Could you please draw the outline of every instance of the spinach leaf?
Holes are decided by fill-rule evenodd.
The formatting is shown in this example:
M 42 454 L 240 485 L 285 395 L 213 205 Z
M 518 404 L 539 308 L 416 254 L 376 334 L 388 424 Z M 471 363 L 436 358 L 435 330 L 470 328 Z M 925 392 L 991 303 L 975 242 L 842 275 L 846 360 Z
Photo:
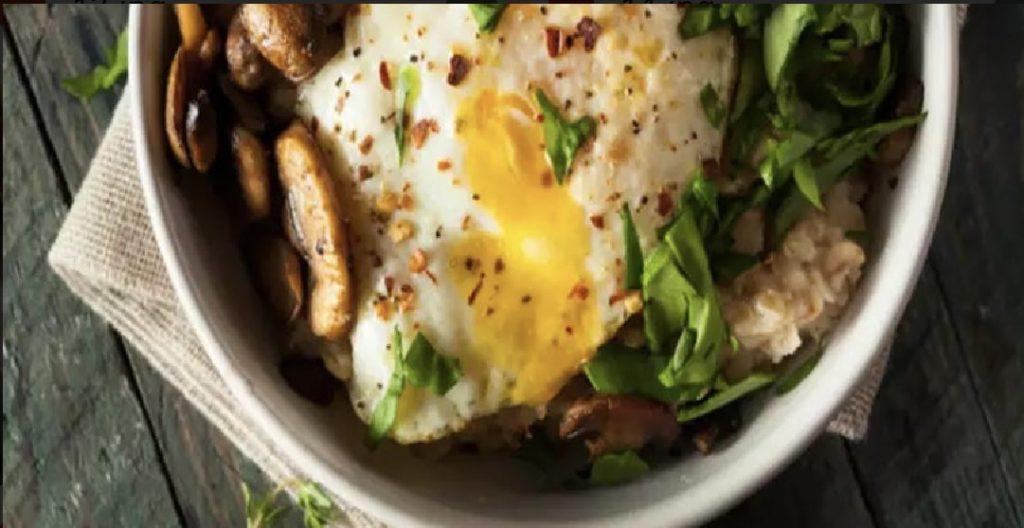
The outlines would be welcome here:
M 775 376 L 767 373 L 753 373 L 737 383 L 717 392 L 700 402 L 693 405 L 683 407 L 678 411 L 677 418 L 680 423 L 688 422 L 719 409 L 739 399 L 764 387 L 775 380 Z
M 644 261 L 638 235 L 629 208 L 628 203 L 624 203 L 620 213 L 622 225 L 625 256 L 625 289 L 630 290 L 636 290 L 642 287 L 643 266 Z
M 79 98 L 83 103 L 88 101 L 99 92 L 111 88 L 128 70 L 127 29 L 123 29 L 118 36 L 115 46 L 106 51 L 106 64 L 96 66 L 93 70 L 80 76 L 61 80 L 61 86 L 69 93 Z
M 914 126 L 924 119 L 925 113 L 878 123 L 851 131 L 837 138 L 822 142 L 815 147 L 815 154 L 825 161 L 814 164 L 813 169 L 817 186 L 820 192 L 825 192 L 857 162 L 872 152 L 876 144 L 892 132 L 910 126 Z M 771 240 L 775 243 L 780 242 L 792 226 L 804 216 L 811 205 L 800 190 L 793 188 L 788 191 L 773 215 L 771 231 Z
M 407 351 L 404 350 L 401 332 L 396 325 L 393 333 L 391 348 L 394 359 L 393 371 L 384 395 L 374 408 L 369 425 L 369 445 L 374 448 L 393 428 L 397 415 L 398 405 L 407 382 L 414 386 L 428 389 L 439 395 L 443 395 L 454 386 L 462 374 L 461 367 L 457 359 L 446 357 L 438 353 L 425 337 L 418 333 Z
M 664 387 L 658 380 L 658 375 L 666 367 L 668 360 L 663 356 L 650 354 L 642 349 L 630 348 L 615 342 L 610 342 L 599 347 L 596 355 L 584 367 L 584 372 L 591 384 L 597 392 L 606 394 L 643 396 L 674 405 L 679 399 L 684 389 Z
M 797 188 L 806 199 L 815 207 L 820 210 L 824 209 L 813 168 L 810 163 L 805 157 L 796 162 L 793 168 L 793 177 Z
M 675 264 L 671 253 L 665 244 L 660 244 L 650 253 L 645 261 L 642 282 L 644 297 L 644 312 L 645 334 L 651 349 L 657 352 L 665 350 L 669 339 L 685 326 L 687 314 L 688 300 L 697 293 Z
M 720 99 L 715 89 L 709 84 L 705 84 L 700 93 L 700 101 L 705 115 L 709 122 L 716 128 L 720 126 L 725 118 L 727 113 L 725 105 Z
M 633 451 L 629 450 L 618 454 L 612 453 L 602 455 L 595 460 L 591 469 L 590 483 L 594 485 L 615 485 L 633 480 L 649 470 L 648 464 Z
M 727 21 L 719 18 L 719 13 L 718 6 L 707 4 L 693 4 L 687 6 L 682 20 L 681 20 L 678 28 L 681 38 L 685 40 L 697 37 L 704 34 L 717 27 L 722 25 Z
M 728 283 L 752 267 L 758 264 L 760 260 L 757 255 L 752 255 L 730 251 L 726 251 L 712 256 L 712 272 L 715 279 L 716 283 Z
M 784 374 L 775 382 L 774 391 L 776 395 L 783 395 L 789 392 L 808 376 L 818 363 L 823 353 L 823 348 L 819 346 L 815 352 L 802 359 L 796 367 Z
M 763 61 L 763 52 L 760 39 L 745 39 L 741 45 L 741 59 L 735 93 L 729 121 L 731 125 L 737 122 L 750 105 L 763 93 L 766 86 Z
M 396 98 L 395 135 L 399 158 L 399 166 L 404 162 L 406 128 L 409 118 L 409 113 L 418 98 L 420 91 L 420 81 L 419 72 L 414 66 L 408 65 L 401 69 L 399 76 Z
M 368 442 L 371 447 L 376 447 L 380 442 L 393 428 L 397 415 L 398 404 L 405 387 L 405 371 L 401 332 L 396 327 L 393 334 L 391 347 L 394 360 L 393 370 L 388 386 L 384 395 L 375 407 L 369 425 L 369 435 Z
M 787 138 L 781 141 L 769 143 L 768 155 L 758 168 L 763 181 L 768 188 L 777 188 L 787 181 L 789 174 L 797 160 L 804 156 L 815 145 L 816 141 L 813 137 L 803 132 L 792 131 Z
M 496 28 L 507 5 L 508 4 L 469 4 L 469 9 L 477 24 L 478 30 L 482 33 L 491 33 Z
M 764 28 L 764 54 L 765 74 L 769 85 L 774 91 L 778 88 L 788 61 L 796 48 L 802 34 L 809 24 L 816 20 L 817 14 L 813 5 L 805 4 L 782 4 L 774 8 L 766 20 Z
M 535 93 L 536 100 L 542 112 L 544 120 L 543 126 L 546 154 L 552 166 L 557 183 L 562 184 L 571 167 L 576 153 L 585 141 L 595 133 L 597 124 L 591 116 L 585 116 L 571 122 L 562 118 L 557 107 L 551 102 L 543 91 L 538 89 Z
M 405 356 L 404 370 L 407 378 L 412 385 L 430 390 L 437 395 L 443 395 L 455 385 L 461 377 L 462 373 L 461 365 L 457 358 L 449 357 L 438 353 L 422 333 L 417 333 Z
M 852 88 L 841 86 L 839 81 L 827 83 L 825 86 L 837 102 L 844 107 L 861 109 L 861 112 L 872 115 L 894 86 L 896 78 L 896 60 L 893 54 L 893 24 L 888 17 L 878 19 L 887 21 L 886 25 L 885 38 L 878 52 L 876 72 L 873 86 L 862 93 L 858 93 Z M 870 6 L 876 8 L 876 13 L 883 12 L 876 6 Z

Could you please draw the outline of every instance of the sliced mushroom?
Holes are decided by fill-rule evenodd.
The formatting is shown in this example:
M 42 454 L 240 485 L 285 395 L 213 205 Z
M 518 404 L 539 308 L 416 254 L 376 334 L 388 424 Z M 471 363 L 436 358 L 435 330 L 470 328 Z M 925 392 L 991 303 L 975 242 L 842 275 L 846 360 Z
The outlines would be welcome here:
M 225 32 L 235 15 L 239 6 L 238 4 L 203 4 L 202 7 L 206 18 L 210 24 Z
M 266 299 L 275 315 L 284 321 L 291 322 L 300 314 L 303 301 L 303 291 L 301 261 L 289 244 L 278 236 L 260 233 L 245 241 L 245 255 L 259 292 Z
M 190 168 L 191 164 L 185 142 L 185 115 L 187 84 L 186 54 L 180 46 L 172 59 L 168 73 L 165 100 L 165 130 L 170 148 L 175 158 L 179 164 L 186 168 Z
M 665 449 L 674 443 L 679 433 L 679 426 L 673 413 L 662 403 L 634 396 L 597 394 L 579 399 L 569 405 L 559 425 L 559 436 L 564 439 L 583 438 L 593 458 L 604 453 L 632 449 L 639 449 L 650 443 Z
M 248 221 L 259 221 L 269 216 L 271 208 L 271 191 L 270 172 L 267 153 L 262 143 L 258 137 L 240 124 L 232 126 L 231 135 L 231 142 L 233 157 L 241 195 L 241 201 Z
M 244 4 L 239 11 L 241 21 L 245 28 L 250 42 L 255 46 L 269 63 L 279 70 L 291 81 L 298 82 L 308 78 L 318 69 L 317 52 L 325 31 L 323 20 L 317 17 L 318 10 L 311 4 Z
M 916 127 L 906 127 L 898 130 L 890 134 L 879 143 L 876 154 L 875 162 L 884 165 L 892 166 L 900 164 L 912 146 L 916 131 Z M 909 78 L 902 81 L 896 93 L 896 99 L 895 113 L 896 117 L 905 117 L 914 115 L 920 112 L 923 101 L 923 86 L 919 80 Z
M 206 90 L 202 88 L 193 99 L 188 102 L 185 118 L 185 137 L 189 155 L 192 165 L 199 173 L 206 173 L 212 165 L 217 153 L 218 134 L 216 114 L 212 103 Z
M 271 72 L 271 67 L 250 40 L 237 11 L 229 26 L 225 44 L 226 57 L 231 80 L 241 89 L 249 91 L 255 90 L 263 86 Z
M 343 213 L 333 179 L 324 156 L 307 127 L 301 121 L 296 121 L 277 138 L 275 149 L 279 177 L 289 206 L 295 213 L 297 231 L 300 235 L 303 251 L 308 256 L 312 279 L 312 289 L 310 293 L 308 318 L 314 334 L 332 340 L 341 338 L 347 333 L 352 317 L 352 304 L 353 288 L 349 270 L 347 237 L 342 217 Z
M 241 90 L 225 76 L 221 76 L 218 81 L 221 92 L 225 97 L 238 121 L 249 130 L 257 134 L 261 134 L 266 130 L 267 118 L 265 111 L 253 99 L 252 95 Z
M 222 44 L 220 34 L 216 28 L 210 28 L 207 32 L 202 42 L 198 51 L 198 57 L 203 73 L 211 71 L 216 62 L 222 50 Z
M 305 253 L 305 244 L 298 226 L 298 219 L 288 201 L 286 199 L 281 210 L 282 215 L 281 222 L 282 228 L 286 238 L 305 260 L 309 261 L 309 255 Z
M 296 86 L 279 76 L 275 76 L 268 82 L 266 91 L 267 95 L 266 106 L 267 113 L 274 123 L 280 125 L 287 125 L 294 117 L 294 110 L 297 97 L 297 91 Z
M 178 23 L 182 41 L 182 47 L 189 52 L 194 54 L 198 53 L 207 34 L 208 28 L 200 6 L 197 4 L 176 4 L 174 7 Z

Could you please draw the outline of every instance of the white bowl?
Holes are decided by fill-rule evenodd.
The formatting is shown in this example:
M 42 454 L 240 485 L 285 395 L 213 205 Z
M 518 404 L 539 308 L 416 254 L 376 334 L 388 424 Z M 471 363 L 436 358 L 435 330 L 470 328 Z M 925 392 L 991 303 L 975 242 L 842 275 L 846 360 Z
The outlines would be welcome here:
M 900 171 L 899 186 L 876 193 L 868 213 L 873 239 L 868 269 L 822 360 L 812 374 L 791 393 L 746 406 L 747 421 L 737 436 L 709 456 L 695 456 L 657 468 L 637 482 L 615 488 L 541 493 L 527 485 L 529 472 L 511 461 L 466 455 L 444 462 L 422 461 L 391 445 L 371 454 L 363 445 L 365 428 L 349 410 L 326 412 L 297 397 L 279 376 L 273 361 L 277 339 L 247 279 L 230 234 L 220 228 L 222 215 L 206 185 L 176 184 L 175 169 L 170 163 L 162 127 L 164 77 L 171 52 L 171 11 L 162 5 L 134 5 L 130 11 L 129 74 L 139 172 L 152 226 L 172 283 L 190 324 L 238 403 L 239 413 L 245 413 L 300 470 L 355 506 L 395 526 L 426 525 L 467 526 L 487 525 L 672 526 L 699 524 L 734 504 L 779 471 L 821 432 L 892 335 L 924 262 L 942 199 L 954 130 L 958 64 L 958 29 L 953 5 L 924 5 L 907 7 L 912 26 L 912 67 L 917 68 L 924 85 L 924 108 L 928 114 Z

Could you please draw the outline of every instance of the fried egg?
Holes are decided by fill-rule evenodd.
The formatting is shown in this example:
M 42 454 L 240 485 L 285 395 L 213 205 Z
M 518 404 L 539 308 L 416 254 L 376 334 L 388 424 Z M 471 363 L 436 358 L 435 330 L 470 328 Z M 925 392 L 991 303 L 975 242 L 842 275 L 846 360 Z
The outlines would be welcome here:
M 624 249 L 619 210 L 629 206 L 645 251 L 656 243 L 655 229 L 668 219 L 683 188 L 704 159 L 719 157 L 723 132 L 710 124 L 700 104 L 700 91 L 708 84 L 726 100 L 735 74 L 734 45 L 727 30 L 683 42 L 676 30 L 683 10 L 669 5 L 508 5 L 493 33 L 481 33 L 467 5 L 363 5 L 346 20 L 344 49 L 299 89 L 297 112 L 311 126 L 330 161 L 346 211 L 357 288 L 356 319 L 350 337 L 352 375 L 347 385 L 357 414 L 366 422 L 385 391 L 396 362 L 389 340 L 396 327 L 408 337 L 420 331 L 441 354 L 459 359 L 464 375 L 444 396 L 406 385 L 391 436 L 400 443 L 432 441 L 461 430 L 470 421 L 516 405 L 541 409 L 629 316 L 623 299 Z M 588 115 L 597 120 L 596 134 L 578 151 L 565 182 L 557 183 L 545 153 L 541 114 L 533 93 L 542 89 L 569 121 Z M 419 90 L 409 106 L 405 153 L 400 162 L 395 134 L 398 73 L 409 66 L 418 72 Z

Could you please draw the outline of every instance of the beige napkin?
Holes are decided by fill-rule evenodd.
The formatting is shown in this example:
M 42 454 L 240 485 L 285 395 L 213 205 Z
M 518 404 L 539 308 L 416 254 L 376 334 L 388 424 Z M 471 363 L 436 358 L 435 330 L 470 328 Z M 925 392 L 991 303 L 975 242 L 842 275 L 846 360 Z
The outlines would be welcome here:
M 49 263 L 72 291 L 117 329 L 137 350 L 211 422 L 275 482 L 286 481 L 299 476 L 295 467 L 260 430 L 238 413 L 232 397 L 214 369 L 188 324 L 172 290 L 149 223 L 138 179 L 128 100 L 126 95 L 119 103 L 82 186 L 49 255 Z M 872 404 L 885 370 L 889 352 L 888 347 L 873 364 L 853 395 L 828 426 L 828 431 L 858 441 L 865 435 Z M 342 524 L 360 527 L 378 525 L 376 521 L 345 504 L 341 497 L 340 505 L 346 516 Z M 962 23 L 967 6 L 958 5 L 958 19 Z

